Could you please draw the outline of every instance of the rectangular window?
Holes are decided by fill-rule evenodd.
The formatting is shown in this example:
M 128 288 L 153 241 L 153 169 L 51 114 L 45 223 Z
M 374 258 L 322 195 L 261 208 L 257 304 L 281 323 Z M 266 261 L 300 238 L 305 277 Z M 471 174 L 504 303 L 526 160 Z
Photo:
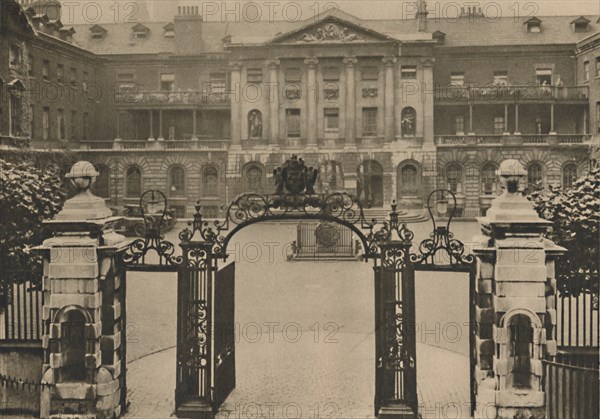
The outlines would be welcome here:
M 136 90 L 135 85 L 135 72 L 117 72 L 117 81 L 119 92 L 123 93 L 126 92 L 131 92 Z
M 401 69 L 401 78 L 404 79 L 416 79 L 417 77 L 417 66 L 402 66 Z
M 161 76 L 160 90 L 169 92 L 174 90 L 175 75 L 172 73 L 162 73 Z
M 42 77 L 44 81 L 49 81 L 50 65 L 49 61 L 47 60 L 43 60 L 42 73 Z
M 506 71 L 495 71 L 494 73 L 493 80 L 493 84 L 495 85 L 499 85 L 503 86 L 508 85 L 508 72 Z
M 29 110 L 30 114 L 29 115 L 29 120 L 30 124 L 29 129 L 29 135 L 33 140 L 35 133 L 35 110 L 34 105 L 30 105 Z
M 583 64 L 583 81 L 585 82 L 589 81 L 590 73 L 590 65 L 589 61 L 585 61 Z
M 62 109 L 58 109 L 57 112 L 57 130 L 58 140 L 62 140 L 66 139 L 66 131 L 64 114 L 64 110 Z
M 250 83 L 262 83 L 263 81 L 263 69 L 261 68 L 249 68 L 247 71 L 247 82 Z
M 551 68 L 541 68 L 536 70 L 536 81 L 538 85 L 543 86 L 550 86 L 552 83 L 552 74 L 553 72 Z
M 82 130 L 83 128 L 82 136 L 84 140 L 87 140 L 88 139 L 89 123 L 89 116 L 87 112 L 86 111 L 83 115 L 83 123 Z
M 361 80 L 366 81 L 374 81 L 378 80 L 379 75 L 379 71 L 378 67 L 374 66 L 366 66 L 361 68 Z
M 464 116 L 462 115 L 457 115 L 455 118 L 455 124 L 454 128 L 457 135 L 461 135 L 465 133 L 464 124 Z
M 10 130 L 9 135 L 18 136 L 22 136 L 21 115 L 22 104 L 20 95 L 15 94 L 10 94 L 10 116 L 11 121 L 9 126 Z
M 450 78 L 450 85 L 453 86 L 464 86 L 465 82 L 465 73 L 463 72 L 452 72 Z
M 596 117 L 597 133 L 600 134 L 600 102 L 597 102 L 596 105 Z
M 340 75 L 340 71 L 338 67 L 333 67 L 329 66 L 331 67 L 324 67 L 323 70 L 323 81 L 330 82 L 335 82 L 339 81 Z
M 211 72 L 209 75 L 209 83 L 210 93 L 225 93 L 226 89 L 226 72 Z
M 22 61 L 22 51 L 21 47 L 17 44 L 11 44 L 9 48 L 9 63 L 10 67 L 17 67 L 21 65 Z
M 596 57 L 595 63 L 596 65 L 596 74 L 595 76 L 596 78 L 600 78 L 600 57 Z
M 58 64 L 57 67 L 57 83 L 62 84 L 64 80 L 64 65 L 60 64 Z
M 494 118 L 494 133 L 495 135 L 499 135 L 503 134 L 504 130 L 504 117 L 502 116 L 498 116 Z
M 299 68 L 287 68 L 284 73 L 285 75 L 285 82 L 288 83 L 300 83 L 301 81 L 301 69 Z
M 324 108 L 324 127 L 326 132 L 337 132 L 339 127 L 339 112 L 338 108 Z
M 28 58 L 28 66 L 29 64 L 28 73 L 29 77 L 35 77 L 35 60 L 33 55 L 29 55 Z
M 301 134 L 300 125 L 301 120 L 300 118 L 301 114 L 300 109 L 286 109 L 286 122 L 287 138 L 299 138 Z
M 74 140 L 77 136 L 76 128 L 77 116 L 77 112 L 75 111 L 71 111 L 70 120 L 70 138 Z
M 362 132 L 363 136 L 373 136 L 377 135 L 377 108 L 362 108 Z
M 76 86 L 77 82 L 77 69 L 75 68 L 71 68 L 70 71 L 70 82 L 72 86 Z
M 43 108 L 42 119 L 42 138 L 43 140 L 47 140 L 49 139 L 50 127 L 50 114 L 49 107 L 45 107 Z

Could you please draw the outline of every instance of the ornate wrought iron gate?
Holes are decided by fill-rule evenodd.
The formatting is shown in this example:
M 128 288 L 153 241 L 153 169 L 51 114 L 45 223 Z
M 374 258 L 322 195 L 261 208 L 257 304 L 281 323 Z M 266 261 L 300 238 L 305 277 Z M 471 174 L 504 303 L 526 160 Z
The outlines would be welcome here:
M 210 223 L 202 218 L 200 204 L 196 205 L 193 221 L 179 234 L 182 256 L 175 255 L 175 245 L 164 240 L 161 234 L 162 218 L 144 217 L 146 235 L 131 244 L 124 257 L 129 269 L 178 272 L 176 409 L 178 417 L 213 417 L 235 386 L 235 326 L 234 321 L 235 267 L 231 263 L 218 272 L 218 259 L 227 259 L 227 245 L 237 231 L 254 223 L 276 220 L 316 220 L 336 223 L 351 229 L 360 240 L 366 260 L 373 259 L 375 274 L 376 375 L 375 402 L 375 416 L 391 418 L 401 415 L 418 417 L 415 317 L 415 270 L 446 270 L 472 272 L 475 258 L 464 254 L 464 245 L 452 237 L 449 227 L 455 205 L 445 228 L 435 226 L 430 238 L 421 242 L 416 252 L 411 254 L 413 234 L 400 220 L 395 203 L 387 221 L 366 220 L 361 203 L 353 196 L 339 191 L 327 195 L 315 193 L 316 170 L 304 167 L 304 161 L 294 156 L 274 173 L 276 195 L 241 194 L 227 207 L 224 220 Z M 148 191 L 142 195 L 139 206 L 162 205 L 164 214 L 167 208 L 166 197 L 159 191 Z M 449 260 L 440 265 L 435 258 L 444 253 Z M 471 303 L 474 298 L 474 274 L 471 286 Z M 474 327 L 474 305 L 471 304 L 471 323 Z M 145 258 L 151 250 L 155 253 L 154 260 Z M 433 220 L 430 202 L 435 190 L 427 202 Z M 471 335 L 471 351 L 475 347 Z M 448 194 L 455 200 L 451 191 L 443 191 Z
M 214 325 L 214 391 L 213 398 L 215 408 L 219 408 L 236 386 L 235 365 L 235 308 L 234 304 L 235 296 L 235 264 L 232 263 L 219 270 L 216 275 L 213 289 Z

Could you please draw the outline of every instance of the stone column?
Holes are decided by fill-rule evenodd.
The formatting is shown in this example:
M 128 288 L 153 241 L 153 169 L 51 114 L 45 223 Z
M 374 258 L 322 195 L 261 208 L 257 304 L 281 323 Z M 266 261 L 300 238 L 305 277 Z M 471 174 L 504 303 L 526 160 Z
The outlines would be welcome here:
M 584 107 L 583 118 L 583 125 L 582 123 L 583 130 L 583 134 L 588 134 L 588 112 L 587 107 Z
M 153 141 L 155 140 L 154 136 L 153 125 L 153 110 L 149 110 L 149 115 L 150 131 L 148 141 Z
M 557 246 L 542 236 L 550 223 L 538 217 L 531 204 L 518 190 L 526 183 L 527 171 L 517 160 L 506 160 L 500 166 L 499 173 L 505 189 L 504 194 L 494 200 L 485 218 L 479 219 L 484 234 L 474 252 L 478 259 L 476 290 L 477 295 L 476 320 L 478 326 L 476 333 L 476 366 L 475 377 L 477 398 L 475 418 L 545 417 L 545 396 L 542 386 L 542 360 L 545 354 L 553 357 L 556 353 L 556 342 L 552 340 L 556 323 L 554 300 L 556 292 L 556 282 L 554 278 L 554 259 L 566 250 Z
M 197 112 L 194 108 L 194 110 L 192 110 L 193 122 L 193 129 L 192 140 L 196 141 L 198 140 L 197 131 Z
M 394 70 L 396 59 L 395 57 L 384 57 L 383 61 L 385 68 L 384 106 L 384 141 L 388 143 L 393 141 L 395 136 L 394 127 L 395 110 L 394 109 L 395 99 Z
M 508 135 L 509 134 L 508 127 L 508 105 L 505 105 L 504 108 L 504 135 Z
M 521 135 L 520 131 L 519 130 L 519 103 L 515 104 L 515 130 L 514 135 Z
M 117 110 L 116 115 L 116 136 L 115 141 L 121 141 L 120 128 L 120 117 L 121 111 Z M 9 120 L 11 119 L 10 117 Z
M 318 87 L 316 81 L 316 68 L 318 64 L 318 60 L 315 58 L 309 58 L 304 60 L 304 63 L 307 67 L 307 87 L 308 91 L 307 100 L 307 147 L 312 148 L 317 148 L 317 127 L 318 129 L 317 117 Z
M 346 95 L 345 114 L 346 138 L 345 148 L 356 149 L 356 105 L 355 70 L 358 60 L 353 57 L 349 57 L 342 60 L 345 66 L 346 76 L 345 97 Z
M 161 110 L 159 110 L 159 131 L 157 139 L 159 141 L 164 141 L 163 132 L 163 111 Z
M 112 212 L 106 207 L 104 199 L 95 196 L 88 190 L 98 174 L 91 163 L 80 161 L 74 165 L 68 175 L 79 192 L 76 196 L 66 201 L 63 208 L 52 221 L 45 222 L 45 227 L 54 235 L 35 250 L 43 255 L 44 265 L 43 290 L 44 294 L 43 319 L 46 325 L 42 339 L 44 353 L 42 382 L 52 385 L 42 387 L 40 406 L 40 417 L 45 419 L 51 417 L 67 417 L 75 410 L 80 417 L 110 418 L 118 417 L 126 405 L 126 392 L 124 376 L 126 370 L 125 333 L 125 272 L 121 258 L 126 243 L 125 238 L 114 232 L 114 224 L 121 219 L 112 216 Z
M 279 98 L 281 94 L 278 79 L 280 60 L 273 60 L 269 62 L 270 78 L 269 99 L 270 135 L 270 139 L 269 141 L 272 147 L 279 147 Z
M 475 135 L 474 131 L 473 130 L 473 105 L 471 104 L 469 104 L 469 128 L 468 135 Z
M 550 105 L 551 115 L 551 123 L 549 135 L 554 135 L 558 134 L 555 132 L 555 108 L 554 104 L 552 104 Z
M 423 71 L 423 80 L 422 82 L 424 87 L 423 92 L 423 114 L 422 118 L 423 122 L 423 143 L 424 147 L 435 147 L 434 142 L 434 130 L 433 132 L 434 124 L 434 95 L 433 70 L 434 58 L 427 58 L 422 59 Z
M 232 95 L 230 96 L 231 110 L 231 144 L 230 148 L 235 149 L 241 149 L 241 71 L 242 65 L 238 62 L 230 62 L 231 72 L 231 87 Z

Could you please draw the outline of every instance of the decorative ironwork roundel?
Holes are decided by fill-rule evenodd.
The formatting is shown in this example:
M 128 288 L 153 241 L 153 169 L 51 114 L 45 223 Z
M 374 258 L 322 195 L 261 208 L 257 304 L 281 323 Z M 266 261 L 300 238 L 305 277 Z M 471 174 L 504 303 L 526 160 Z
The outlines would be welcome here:
M 340 233 L 337 227 L 333 224 L 328 222 L 324 222 L 319 224 L 315 230 L 315 236 L 317 245 L 321 247 L 327 248 L 331 248 L 335 247 L 338 242 L 340 237 Z

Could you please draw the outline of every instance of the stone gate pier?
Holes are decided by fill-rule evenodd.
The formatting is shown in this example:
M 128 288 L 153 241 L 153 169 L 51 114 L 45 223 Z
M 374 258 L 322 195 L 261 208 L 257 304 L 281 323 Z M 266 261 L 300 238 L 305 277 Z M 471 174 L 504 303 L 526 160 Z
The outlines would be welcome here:
M 542 237 L 550 223 L 538 217 L 531 202 L 518 191 L 528 177 L 525 168 L 516 160 L 505 160 L 498 171 L 505 190 L 504 194 L 494 200 L 485 218 L 479 219 L 483 233 L 480 246 L 474 250 L 477 257 L 477 271 L 476 344 L 474 349 L 475 361 L 476 405 L 475 418 L 545 418 L 545 397 L 542 380 L 543 372 L 542 358 L 555 356 L 557 347 L 555 340 L 556 315 L 555 310 L 556 281 L 554 277 L 554 260 L 566 250 Z
M 76 417 L 81 418 L 117 418 L 125 406 L 125 360 L 124 327 L 125 322 L 124 271 L 120 255 L 125 238 L 115 233 L 112 228 L 118 220 L 106 206 L 104 200 L 93 195 L 89 189 L 98 174 L 89 162 L 77 162 L 68 175 L 78 191 L 77 195 L 66 201 L 63 210 L 52 220 L 44 224 L 52 236 L 35 250 L 42 255 L 44 266 L 43 289 L 44 295 L 43 318 L 43 382 L 50 385 L 43 386 L 40 403 L 40 418 Z

